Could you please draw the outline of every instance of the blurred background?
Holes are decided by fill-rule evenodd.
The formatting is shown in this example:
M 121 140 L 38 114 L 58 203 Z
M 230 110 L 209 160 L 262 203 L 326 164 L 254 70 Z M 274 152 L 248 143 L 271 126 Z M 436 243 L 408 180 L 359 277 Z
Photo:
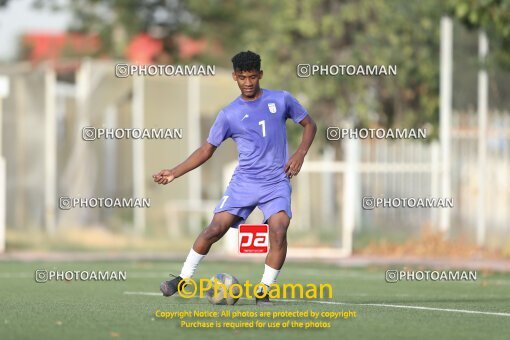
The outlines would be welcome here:
M 176 165 L 204 142 L 217 113 L 240 94 L 231 77 L 231 57 L 240 51 L 251 50 L 261 55 L 264 74 L 262 87 L 287 90 L 296 95 L 319 125 L 317 136 L 300 175 L 293 179 L 293 216 L 289 237 L 289 257 L 333 259 L 354 255 L 482 258 L 510 257 L 510 0 L 409 1 L 329 0 L 296 1 L 100 0 L 0 0 L 0 151 L 0 247 L 5 253 L 38 251 L 133 251 L 185 254 L 202 228 L 206 227 L 235 167 L 237 152 L 233 141 L 226 141 L 206 164 L 165 187 L 154 184 L 150 175 Z M 83 126 L 115 128 L 183 128 L 182 140 L 82 140 Z M 326 129 L 331 126 L 346 128 L 427 128 L 427 140 L 326 140 Z M 115 77 L 115 65 L 119 63 L 175 65 L 216 65 L 216 75 L 196 77 L 176 76 Z M 398 65 L 398 76 L 317 76 L 302 79 L 296 75 L 297 64 Z M 361 197 L 453 197 L 454 207 L 450 209 L 410 208 L 362 210 Z M 148 209 L 96 208 L 58 209 L 58 197 L 150 197 L 151 205 Z M 236 238 L 233 234 L 220 241 L 212 252 L 236 256 Z M 301 128 L 289 121 L 288 131 L 291 153 L 300 142 Z M 261 223 L 261 212 L 255 212 L 249 222 Z

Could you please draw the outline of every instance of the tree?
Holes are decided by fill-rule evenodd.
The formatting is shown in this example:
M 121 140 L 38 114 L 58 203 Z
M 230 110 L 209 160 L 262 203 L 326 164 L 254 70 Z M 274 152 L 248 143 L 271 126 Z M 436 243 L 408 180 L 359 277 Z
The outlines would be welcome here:
M 307 95 L 310 101 L 309 106 L 323 124 L 338 124 L 347 119 L 353 120 L 357 126 L 391 126 L 418 127 L 437 121 L 439 68 L 437 55 L 439 43 L 438 22 L 443 10 L 439 2 L 433 1 L 420 2 L 396 1 L 382 2 L 365 0 L 357 1 L 342 1 L 316 0 L 301 2 L 272 0 L 264 3 L 252 2 L 252 9 L 245 17 L 245 26 L 240 39 L 247 46 L 265 55 L 265 69 L 270 72 L 272 83 Z M 296 65 L 301 63 L 322 64 L 385 65 L 398 65 L 397 77 L 385 76 L 376 77 L 318 76 L 302 79 L 296 78 Z M 271 13 L 270 22 L 257 25 L 257 21 L 267 13 L 266 7 Z
M 491 37 L 491 51 L 500 56 L 501 61 L 510 60 L 508 41 L 510 35 L 509 0 L 466 0 L 443 2 L 438 0 L 422 1 L 393 0 L 383 1 L 359 0 L 258 1 L 254 0 L 235 1 L 167 0 L 76 0 L 68 3 L 76 18 L 72 29 L 84 32 L 98 32 L 103 39 L 104 53 L 114 57 L 121 57 L 130 38 L 140 32 L 147 32 L 165 42 L 165 49 L 172 57 L 172 62 L 178 62 L 178 53 L 170 38 L 178 33 L 203 38 L 211 44 L 219 46 L 220 52 L 215 55 L 208 53 L 196 57 L 195 61 L 214 63 L 220 66 L 230 67 L 229 57 L 240 50 L 252 49 L 262 55 L 264 70 L 269 74 L 263 84 L 304 94 L 308 106 L 324 125 L 340 124 L 347 119 L 357 126 L 410 127 L 428 127 L 432 137 L 438 132 L 432 128 L 438 124 L 439 80 L 439 22 L 442 15 L 449 13 L 469 27 L 486 29 Z M 398 76 L 317 76 L 304 79 L 296 76 L 296 65 L 303 64 L 397 65 Z
M 495 52 L 493 62 L 498 64 L 510 71 L 510 0 L 460 0 L 454 1 L 450 0 L 448 8 L 450 13 L 460 21 L 464 25 L 470 29 L 484 29 L 490 37 L 491 41 L 491 50 Z

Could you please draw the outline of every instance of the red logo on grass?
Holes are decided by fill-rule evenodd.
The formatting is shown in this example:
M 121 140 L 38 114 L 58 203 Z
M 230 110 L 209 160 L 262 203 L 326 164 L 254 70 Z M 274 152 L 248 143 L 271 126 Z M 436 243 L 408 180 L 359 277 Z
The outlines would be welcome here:
M 269 242 L 268 230 L 269 228 L 267 224 L 241 224 L 238 229 L 238 233 L 239 253 L 268 253 L 268 240 Z

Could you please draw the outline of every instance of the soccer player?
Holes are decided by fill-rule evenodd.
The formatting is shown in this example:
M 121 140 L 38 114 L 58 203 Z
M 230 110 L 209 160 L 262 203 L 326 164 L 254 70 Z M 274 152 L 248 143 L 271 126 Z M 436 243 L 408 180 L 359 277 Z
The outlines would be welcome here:
M 206 162 L 225 139 L 231 138 L 236 142 L 239 154 L 239 163 L 225 192 L 215 209 L 213 218 L 209 226 L 202 231 L 194 243 L 184 263 L 180 275 L 169 281 L 162 282 L 160 289 L 164 296 L 170 296 L 176 293 L 182 280 L 192 277 L 199 263 L 209 251 L 213 243 L 217 241 L 232 227 L 236 227 L 248 218 L 255 207 L 259 207 L 264 214 L 264 223 L 269 224 L 269 249 L 261 282 L 268 287 L 275 282 L 285 261 L 287 249 L 286 233 L 292 216 L 291 207 L 291 190 L 290 179 L 299 173 L 307 153 L 316 133 L 316 125 L 301 104 L 288 92 L 264 89 L 260 88 L 259 82 L 263 75 L 260 56 L 253 52 L 248 51 L 239 53 L 232 58 L 233 70 L 232 76 L 242 94 L 219 112 L 208 136 L 207 141 L 184 161 L 172 169 L 165 169 L 152 176 L 155 182 L 165 185 Z M 296 152 L 289 159 L 285 122 L 289 118 L 303 127 L 302 141 Z M 266 289 L 266 294 L 260 298 L 256 298 L 256 304 L 270 304 Z

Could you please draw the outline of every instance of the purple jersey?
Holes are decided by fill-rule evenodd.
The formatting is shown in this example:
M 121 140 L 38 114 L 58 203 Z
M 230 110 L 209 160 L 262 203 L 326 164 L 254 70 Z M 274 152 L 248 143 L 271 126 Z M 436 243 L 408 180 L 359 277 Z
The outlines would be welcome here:
M 217 147 L 227 138 L 231 138 L 236 142 L 239 154 L 239 164 L 234 173 L 233 179 L 271 183 L 275 183 L 287 179 L 283 169 L 288 159 L 288 149 L 285 123 L 288 118 L 292 119 L 295 123 L 299 123 L 307 116 L 307 112 L 299 102 L 288 92 L 262 89 L 262 95 L 253 101 L 245 100 L 240 96 L 222 110 L 219 113 L 210 131 L 207 142 Z

